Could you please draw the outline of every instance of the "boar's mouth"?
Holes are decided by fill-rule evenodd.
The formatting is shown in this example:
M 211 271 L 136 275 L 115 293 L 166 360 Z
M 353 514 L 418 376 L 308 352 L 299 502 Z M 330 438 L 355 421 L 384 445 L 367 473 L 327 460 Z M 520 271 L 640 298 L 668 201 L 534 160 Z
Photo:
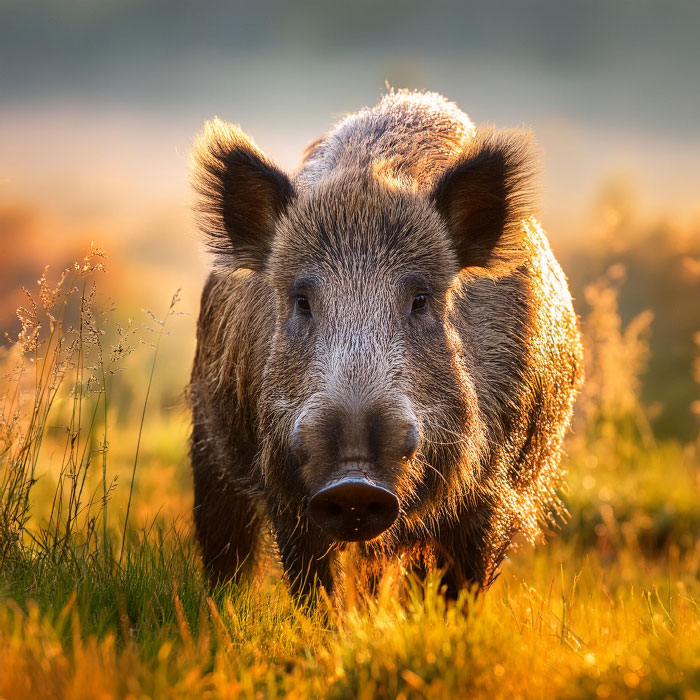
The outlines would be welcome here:
M 399 503 L 397 496 L 389 489 L 375 482 L 359 471 L 352 471 L 326 484 L 310 498 L 308 509 L 309 516 L 324 532 L 336 540 L 352 542 L 371 540 L 380 535 L 392 526 L 398 517 Z

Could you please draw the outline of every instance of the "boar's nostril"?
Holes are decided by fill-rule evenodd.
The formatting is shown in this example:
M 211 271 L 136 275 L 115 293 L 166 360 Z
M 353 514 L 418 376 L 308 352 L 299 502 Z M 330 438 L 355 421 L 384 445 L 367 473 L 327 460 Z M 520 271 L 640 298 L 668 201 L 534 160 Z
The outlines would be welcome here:
M 343 509 L 338 503 L 332 502 L 325 503 L 325 508 L 329 516 L 334 517 L 341 516 Z
M 370 503 L 367 508 L 367 512 L 371 515 L 377 515 L 382 512 L 384 508 L 383 504 L 375 501 Z
M 343 479 L 323 488 L 312 497 L 309 503 L 308 512 L 313 521 L 323 530 L 335 539 L 347 541 L 364 541 L 376 537 L 390 527 L 398 516 L 399 505 L 397 497 L 388 489 L 371 483 L 363 478 L 356 477 Z

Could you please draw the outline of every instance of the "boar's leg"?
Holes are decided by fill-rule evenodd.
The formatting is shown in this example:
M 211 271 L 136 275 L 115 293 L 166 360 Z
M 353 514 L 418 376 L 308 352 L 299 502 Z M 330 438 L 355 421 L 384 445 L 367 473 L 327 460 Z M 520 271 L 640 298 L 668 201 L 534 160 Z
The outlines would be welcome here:
M 203 562 L 213 585 L 219 582 L 237 580 L 251 568 L 256 552 L 260 527 L 260 520 L 256 509 L 249 498 L 228 487 L 217 483 L 216 490 L 201 487 L 201 480 L 195 479 L 195 496 L 194 517 L 197 537 L 202 551 Z M 200 480 L 200 488 L 196 485 Z
M 194 507 L 193 512 L 197 539 L 201 548 L 203 562 L 212 584 L 230 580 L 237 580 L 251 568 L 257 548 L 261 523 L 260 513 L 251 499 L 234 486 L 223 479 L 216 467 L 216 462 L 208 453 L 206 440 L 196 440 L 200 432 L 195 425 L 191 454 L 194 477 Z
M 331 550 L 332 545 L 305 515 L 294 516 L 276 513 L 272 518 L 277 543 L 288 584 L 293 595 L 305 602 L 312 601 L 317 592 L 319 583 L 323 586 L 328 595 L 332 594 L 333 586 L 332 561 L 335 555 Z
M 445 572 L 442 581 L 446 597 L 454 601 L 462 589 L 467 588 L 475 591 L 486 590 L 496 578 L 498 565 L 502 559 L 502 554 L 494 556 L 492 543 L 493 535 L 491 523 L 492 513 L 490 508 L 484 507 L 479 510 L 464 513 L 455 525 L 441 531 L 436 542 L 436 558 L 438 567 Z

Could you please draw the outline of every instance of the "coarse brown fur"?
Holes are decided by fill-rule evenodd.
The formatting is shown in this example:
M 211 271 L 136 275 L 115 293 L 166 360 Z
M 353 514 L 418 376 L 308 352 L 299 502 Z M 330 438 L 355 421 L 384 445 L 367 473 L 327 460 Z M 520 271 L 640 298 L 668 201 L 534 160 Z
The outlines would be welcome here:
M 193 182 L 199 198 L 200 227 L 216 259 L 203 293 L 190 391 L 194 423 L 191 449 L 195 489 L 195 522 L 205 564 L 214 580 L 237 576 L 241 566 L 253 562 L 262 526 L 271 526 L 290 585 L 298 592 L 310 592 L 315 581 L 333 589 L 335 551 L 347 545 L 374 563 L 408 550 L 430 553 L 445 570 L 449 595 L 465 584 L 489 586 L 516 531 L 532 540 L 561 506 L 555 491 L 561 480 L 561 445 L 582 376 L 580 339 L 567 283 L 539 225 L 532 219 L 534 158 L 528 134 L 476 128 L 456 106 L 434 93 L 388 93 L 377 106 L 348 117 L 308 149 L 300 171 L 289 180 L 237 128 L 217 120 L 206 125 L 193 153 Z M 351 546 L 331 540 L 307 515 L 307 501 L 345 462 L 359 459 L 378 481 L 395 491 L 401 505 L 398 520 L 378 538 Z M 414 425 L 419 433 L 418 448 L 410 454 L 405 442 Z M 300 311 L 299 297 L 314 310 Z M 425 308 L 413 308 L 421 296 Z

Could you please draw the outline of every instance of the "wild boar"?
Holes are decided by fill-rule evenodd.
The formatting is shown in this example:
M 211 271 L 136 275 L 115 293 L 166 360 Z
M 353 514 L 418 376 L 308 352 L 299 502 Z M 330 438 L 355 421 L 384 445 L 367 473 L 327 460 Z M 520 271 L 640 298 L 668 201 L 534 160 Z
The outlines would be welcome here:
M 446 594 L 453 597 L 464 584 L 484 589 L 492 582 L 516 531 L 532 541 L 560 508 L 556 490 L 562 476 L 561 447 L 582 375 L 582 354 L 577 321 L 565 278 L 533 213 L 533 177 L 537 164 L 529 133 L 476 127 L 456 105 L 435 93 L 398 91 L 387 94 L 376 106 L 348 116 L 306 150 L 300 170 L 290 178 L 275 166 L 239 128 L 216 119 L 206 124 L 193 149 L 193 178 L 199 227 L 213 256 L 213 268 L 203 292 L 190 390 L 193 419 L 191 455 L 194 477 L 194 520 L 204 563 L 213 581 L 238 577 L 255 558 L 262 529 L 272 531 L 289 585 L 296 594 L 309 595 L 318 583 L 333 590 L 337 551 L 349 546 L 373 567 L 408 551 L 421 571 L 430 563 L 445 569 Z

